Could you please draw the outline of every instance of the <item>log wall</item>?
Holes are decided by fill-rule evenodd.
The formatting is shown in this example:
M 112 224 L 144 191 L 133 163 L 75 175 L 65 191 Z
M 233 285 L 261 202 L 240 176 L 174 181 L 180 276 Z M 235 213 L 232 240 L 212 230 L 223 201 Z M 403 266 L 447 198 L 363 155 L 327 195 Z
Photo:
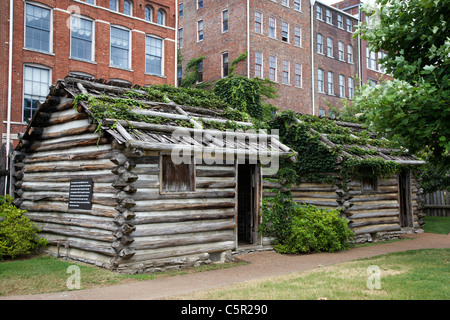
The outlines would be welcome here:
M 113 220 L 116 215 L 114 196 L 116 191 L 112 186 L 115 177 L 110 172 L 115 166 L 110 160 L 117 152 L 112 148 L 110 140 L 95 133 L 96 126 L 89 122 L 87 115 L 73 108 L 73 100 L 65 97 L 50 97 L 47 101 L 45 107 L 35 119 L 34 126 L 29 129 L 21 151 L 15 153 L 14 193 L 16 205 L 27 211 L 26 215 L 43 231 L 39 234 L 49 241 L 48 252 L 57 253 L 60 245 L 63 249 L 59 253 L 70 257 L 108 267 L 111 259 L 116 253 L 111 246 L 115 239 L 113 233 L 117 228 Z M 92 210 L 68 209 L 70 179 L 77 179 L 93 178 Z

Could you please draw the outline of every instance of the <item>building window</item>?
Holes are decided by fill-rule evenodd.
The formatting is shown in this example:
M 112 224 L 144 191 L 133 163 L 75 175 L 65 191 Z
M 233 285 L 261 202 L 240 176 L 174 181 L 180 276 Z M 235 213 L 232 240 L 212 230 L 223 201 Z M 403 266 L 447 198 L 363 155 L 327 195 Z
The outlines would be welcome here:
M 86 3 L 95 5 L 95 0 L 85 0 Z
M 286 6 L 287 6 L 288 8 L 289 4 L 288 0 L 281 0 L 281 5 Z
M 322 9 L 318 4 L 316 7 L 316 18 L 320 20 L 323 20 L 322 15 Z
M 274 81 L 274 82 L 277 81 L 276 78 L 276 71 L 277 67 L 276 58 L 275 56 L 270 56 L 269 59 L 269 80 Z
M 334 93 L 334 76 L 333 72 L 328 72 L 328 94 L 333 95 Z
M 332 15 L 330 10 L 326 10 L 326 22 L 330 24 L 332 24 Z
M 269 37 L 274 38 L 276 38 L 276 22 L 275 18 L 271 17 L 269 17 Z
M 289 84 L 289 61 L 285 60 L 283 60 L 282 65 L 282 72 L 283 70 L 282 77 L 282 83 L 285 84 Z
M 145 67 L 145 72 L 151 74 L 161 76 L 163 75 L 163 39 L 157 38 L 150 36 L 146 36 Z
M 338 44 L 338 58 L 339 60 L 344 61 L 344 46 L 343 42 L 339 41 Z
M 367 49 L 366 47 L 367 63 L 367 68 L 369 69 L 376 70 L 376 53 L 374 52 L 370 52 L 368 47 Z
M 348 80 L 348 89 L 349 99 L 353 98 L 354 94 L 354 83 L 353 78 L 349 77 Z
M 322 34 L 317 34 L 317 52 L 321 54 L 323 54 L 323 38 Z
M 197 9 L 203 8 L 203 0 L 197 0 Z
M 262 14 L 259 12 L 255 12 L 255 32 L 258 33 L 262 33 Z
M 111 27 L 110 52 L 110 62 L 111 66 L 120 68 L 129 69 L 130 67 L 130 60 L 129 56 L 130 48 L 130 32 L 124 29 L 116 27 Z
M 361 183 L 361 192 L 365 192 L 376 191 L 378 183 L 377 182 L 377 178 L 375 177 L 369 177 L 365 178 L 362 178 Z
M 166 15 L 164 10 L 160 9 L 158 10 L 157 19 L 157 24 L 161 25 L 165 25 L 165 19 Z
M 327 56 L 329 57 L 333 57 L 333 42 L 331 38 L 329 37 L 327 37 Z
M 377 85 L 377 81 L 372 79 L 368 79 L 368 84 L 373 88 Z
M 229 22 L 228 14 L 228 10 L 223 10 L 222 13 L 222 33 L 228 32 Z
M 324 91 L 324 71 L 322 69 L 318 69 L 318 92 L 319 92 L 323 93 Z
M 222 77 L 224 77 L 228 76 L 229 72 L 229 60 L 228 53 L 222 53 Z
M 183 46 L 183 28 L 180 28 L 178 31 L 178 42 L 179 48 L 182 48 Z
M 177 75 L 177 79 L 178 87 L 182 86 L 181 85 L 182 77 L 182 67 L 180 66 L 178 66 Z
M 320 117 L 324 117 L 325 115 L 325 109 L 321 107 L 319 109 L 319 115 Z
M 147 5 L 146 4 L 145 11 L 145 20 L 149 22 L 152 22 L 153 20 L 153 8 L 151 6 Z
M 203 28 L 203 20 L 199 20 L 197 23 L 197 42 L 202 41 L 204 37 Z
M 300 0 L 294 0 L 294 10 L 299 11 L 301 11 L 301 4 Z
M 294 45 L 300 47 L 301 47 L 301 31 L 300 27 L 295 27 L 294 30 Z
M 343 75 L 339 75 L 339 91 L 340 97 L 345 97 L 345 76 Z
M 380 52 L 382 51 L 378 52 L 378 70 L 383 73 L 386 73 L 386 68 L 384 67 L 381 59 L 382 59 L 386 58 L 387 54 L 384 52 Z
M 24 69 L 24 73 L 23 106 L 23 122 L 27 121 L 27 119 L 31 119 L 34 113 L 38 109 L 38 104 L 44 102 L 49 92 L 50 80 L 50 70 L 45 68 L 30 66 L 25 65 Z
M 347 62 L 349 63 L 353 63 L 353 47 L 350 45 L 348 45 L 347 48 Z
M 51 32 L 51 10 L 44 8 L 40 6 L 32 5 L 27 3 L 26 6 L 25 31 L 25 48 L 32 49 L 46 52 L 50 52 L 51 48 L 50 44 Z
M 189 164 L 182 163 L 180 164 L 175 164 L 172 160 L 171 155 L 160 155 L 160 181 L 161 179 L 160 188 L 160 193 L 185 192 L 190 192 L 195 191 L 195 170 L 194 159 L 192 156 Z
M 302 65 L 300 64 L 295 64 L 295 86 L 298 87 L 302 87 Z
M 285 22 L 282 22 L 282 41 L 287 42 L 289 42 L 289 24 Z
M 263 78 L 262 77 L 262 54 L 259 52 L 255 52 L 255 77 Z
M 200 61 L 198 64 L 198 83 L 204 82 L 203 81 L 203 61 Z
M 342 15 L 339 15 L 338 13 L 337 18 L 337 23 L 339 28 L 343 29 L 343 19 Z
M 89 61 L 93 61 L 93 52 L 92 48 L 93 38 L 93 22 L 89 20 L 74 16 L 71 16 L 71 58 L 74 58 Z
M 118 0 L 110 0 L 110 10 L 114 11 L 118 11 Z
M 123 13 L 126 15 L 130 15 L 131 17 L 132 13 L 132 2 L 127 0 L 125 0 L 124 2 L 124 6 Z
M 179 17 L 183 17 L 183 3 L 179 3 Z
M 346 27 L 348 32 L 352 32 L 352 23 L 350 19 L 348 17 L 346 20 Z

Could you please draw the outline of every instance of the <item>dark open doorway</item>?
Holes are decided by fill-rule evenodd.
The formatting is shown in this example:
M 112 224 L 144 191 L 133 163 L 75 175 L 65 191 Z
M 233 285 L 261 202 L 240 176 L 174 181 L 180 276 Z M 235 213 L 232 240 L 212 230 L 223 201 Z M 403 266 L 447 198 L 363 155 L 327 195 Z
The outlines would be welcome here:
M 258 220 L 259 198 L 259 189 L 260 185 L 259 180 L 259 165 L 241 164 L 238 167 L 238 194 L 237 213 L 238 229 L 237 231 L 238 245 L 257 244 L 258 240 L 258 231 L 257 229 L 259 225 Z
M 400 217 L 400 227 L 404 228 L 413 227 L 412 207 L 411 198 L 411 176 L 409 171 L 402 171 L 399 175 L 399 190 L 398 197 L 399 201 Z

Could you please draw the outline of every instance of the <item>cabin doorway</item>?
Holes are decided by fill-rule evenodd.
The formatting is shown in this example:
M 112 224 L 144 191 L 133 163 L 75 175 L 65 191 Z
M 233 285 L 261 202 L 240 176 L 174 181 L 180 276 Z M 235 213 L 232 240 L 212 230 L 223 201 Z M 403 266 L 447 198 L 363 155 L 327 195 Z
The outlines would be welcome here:
M 238 246 L 253 245 L 259 243 L 258 229 L 259 225 L 260 184 L 260 165 L 242 164 L 238 164 L 237 189 L 237 242 Z
M 400 227 L 404 228 L 408 228 L 413 227 L 412 207 L 411 194 L 411 175 L 409 171 L 402 171 L 399 175 L 399 190 L 398 197 L 399 201 L 400 219 Z

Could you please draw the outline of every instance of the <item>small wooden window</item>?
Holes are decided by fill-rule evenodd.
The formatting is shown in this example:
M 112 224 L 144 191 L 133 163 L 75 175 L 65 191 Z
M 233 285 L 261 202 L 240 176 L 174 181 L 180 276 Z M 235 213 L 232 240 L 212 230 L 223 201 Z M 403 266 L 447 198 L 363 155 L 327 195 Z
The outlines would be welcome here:
M 160 162 L 160 193 L 185 192 L 191 192 L 195 191 L 195 170 L 194 159 L 192 156 L 189 164 L 183 163 L 179 164 L 175 164 L 172 160 L 171 155 L 161 155 Z
M 361 191 L 364 192 L 376 191 L 377 189 L 378 182 L 376 177 L 372 177 L 370 178 L 363 178 L 361 181 Z

